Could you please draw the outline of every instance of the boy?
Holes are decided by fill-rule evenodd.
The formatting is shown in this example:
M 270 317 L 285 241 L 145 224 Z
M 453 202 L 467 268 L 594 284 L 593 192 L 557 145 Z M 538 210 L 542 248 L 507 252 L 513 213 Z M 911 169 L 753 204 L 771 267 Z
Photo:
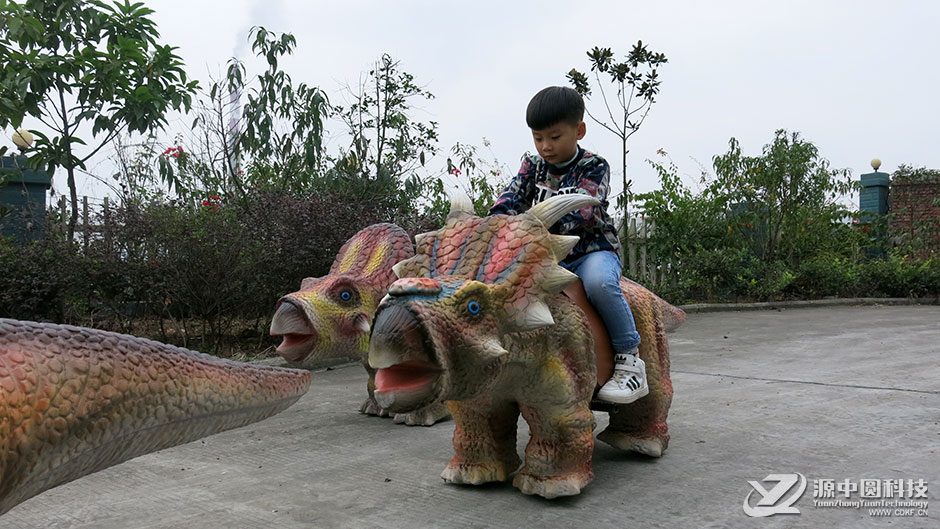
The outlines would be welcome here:
M 600 314 L 606 325 L 616 354 L 613 377 L 599 390 L 598 399 L 623 404 L 630 403 L 648 394 L 645 366 L 637 354 L 640 340 L 631 311 L 619 286 L 621 262 L 617 252 L 620 246 L 616 231 L 606 210 L 610 167 L 603 158 L 579 147 L 577 142 L 586 135 L 583 98 L 573 89 L 565 87 L 548 87 L 537 93 L 527 106 L 526 121 L 531 130 L 538 155 L 525 157 L 520 170 L 490 209 L 489 214 L 520 214 L 535 204 L 557 194 L 582 193 L 595 197 L 601 201 L 600 205 L 566 215 L 550 228 L 551 233 L 578 236 L 580 240 L 570 253 L 560 264 L 580 277 L 589 300 Z

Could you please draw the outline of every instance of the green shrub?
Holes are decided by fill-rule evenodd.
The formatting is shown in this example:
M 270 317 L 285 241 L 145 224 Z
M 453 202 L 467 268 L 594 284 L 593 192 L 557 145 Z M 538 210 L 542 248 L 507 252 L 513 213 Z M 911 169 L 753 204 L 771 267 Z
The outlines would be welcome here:
M 862 282 L 866 287 L 868 296 L 913 297 L 940 296 L 940 260 L 934 259 L 921 260 L 912 258 L 897 251 L 892 251 L 883 259 L 872 260 L 865 265 L 862 270 Z
M 83 302 L 78 287 L 86 281 L 81 275 L 81 260 L 67 243 L 59 238 L 50 236 L 40 240 L 19 244 L 10 239 L 0 238 L 0 317 L 40 321 L 66 322 L 71 320 L 76 311 L 80 311 Z
M 820 253 L 800 263 L 794 280 L 787 290 L 788 295 L 803 298 L 816 298 L 836 296 L 854 297 L 862 294 L 863 282 L 862 270 L 864 266 L 855 259 L 845 257 L 835 253 Z

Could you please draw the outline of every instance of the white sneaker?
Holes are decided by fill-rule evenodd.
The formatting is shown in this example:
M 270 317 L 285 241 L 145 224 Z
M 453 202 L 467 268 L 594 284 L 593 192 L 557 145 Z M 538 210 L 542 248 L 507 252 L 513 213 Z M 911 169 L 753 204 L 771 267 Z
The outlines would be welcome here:
M 637 355 L 618 353 L 615 357 L 614 371 L 612 376 L 599 391 L 597 396 L 599 400 L 620 404 L 627 404 L 635 401 L 649 393 L 645 367 L 645 363 Z

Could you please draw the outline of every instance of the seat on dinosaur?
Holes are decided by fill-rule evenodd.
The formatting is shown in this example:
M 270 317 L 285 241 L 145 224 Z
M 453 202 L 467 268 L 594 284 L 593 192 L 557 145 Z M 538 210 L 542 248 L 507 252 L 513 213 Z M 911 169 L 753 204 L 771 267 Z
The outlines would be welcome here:
M 609 333 L 600 315 L 587 298 L 582 281 L 579 279 L 574 281 L 564 289 L 563 293 L 577 305 L 585 314 L 587 318 L 591 334 L 594 340 L 595 362 L 597 373 L 597 386 L 601 387 L 610 379 L 613 373 L 613 364 L 614 352 Z

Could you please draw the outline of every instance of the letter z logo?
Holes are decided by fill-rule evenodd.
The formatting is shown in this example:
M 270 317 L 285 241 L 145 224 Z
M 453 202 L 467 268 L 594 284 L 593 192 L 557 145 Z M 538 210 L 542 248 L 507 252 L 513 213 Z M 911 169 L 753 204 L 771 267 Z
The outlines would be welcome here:
M 744 501 L 743 507 L 745 514 L 751 517 L 765 517 L 777 514 L 800 514 L 800 510 L 793 506 L 806 490 L 806 478 L 800 473 L 793 474 L 771 474 L 764 478 L 762 482 L 776 482 L 777 484 L 768 491 L 761 483 L 756 481 L 748 481 L 753 488 L 748 494 Z M 749 503 L 750 497 L 756 491 L 762 496 L 753 508 Z M 789 497 L 781 501 L 784 495 L 793 489 Z

